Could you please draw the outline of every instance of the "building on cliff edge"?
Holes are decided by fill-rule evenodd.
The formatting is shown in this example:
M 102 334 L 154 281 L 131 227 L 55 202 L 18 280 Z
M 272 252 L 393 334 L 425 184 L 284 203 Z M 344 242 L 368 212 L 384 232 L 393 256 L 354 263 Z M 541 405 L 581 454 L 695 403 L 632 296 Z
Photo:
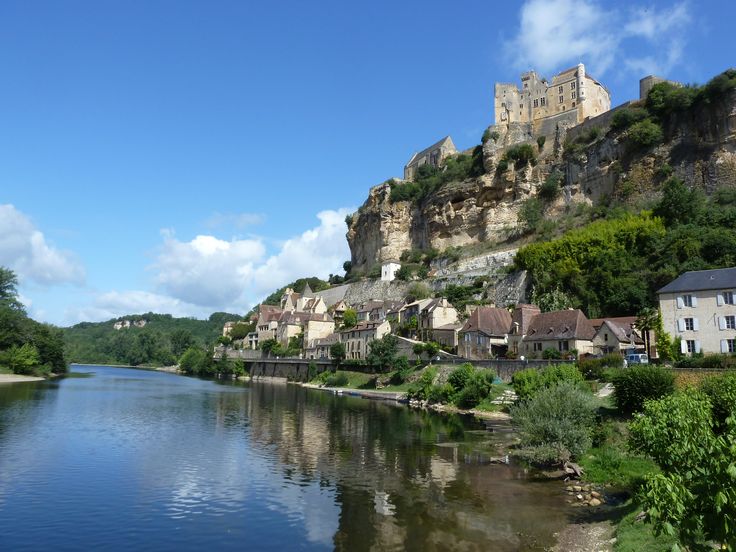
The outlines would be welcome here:
M 582 122 L 587 118 L 599 115 L 609 110 L 611 106 L 610 93 L 601 83 L 587 74 L 583 63 L 554 75 L 551 83 L 533 71 L 522 73 L 521 78 L 522 86 L 520 90 L 515 83 L 496 83 L 494 92 L 495 125 L 515 123 L 537 123 L 546 118 L 557 116 L 564 113 L 570 115 L 570 123 L 577 124 Z

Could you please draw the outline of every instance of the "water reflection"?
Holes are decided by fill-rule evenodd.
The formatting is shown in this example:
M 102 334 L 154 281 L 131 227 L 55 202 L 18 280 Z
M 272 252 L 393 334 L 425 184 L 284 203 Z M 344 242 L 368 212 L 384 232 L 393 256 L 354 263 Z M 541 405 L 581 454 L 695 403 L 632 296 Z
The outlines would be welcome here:
M 455 550 L 543 550 L 565 519 L 557 486 L 531 481 L 520 467 L 489 464 L 506 432 L 488 433 L 482 424 L 456 416 L 413 411 L 405 407 L 274 384 L 228 385 L 158 373 L 99 367 L 94 378 L 66 380 L 57 384 L 24 384 L 0 395 L 0 543 L 15 549 L 37 549 L 69 542 L 71 548 L 90 547 L 194 550 L 206 546 L 220 549 Z

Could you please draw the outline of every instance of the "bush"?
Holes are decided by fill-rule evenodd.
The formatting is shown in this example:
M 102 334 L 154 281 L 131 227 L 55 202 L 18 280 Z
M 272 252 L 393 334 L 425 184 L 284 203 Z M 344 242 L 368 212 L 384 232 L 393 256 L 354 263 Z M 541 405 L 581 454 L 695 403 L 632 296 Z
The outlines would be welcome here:
M 655 366 L 642 365 L 632 367 L 619 373 L 615 378 L 613 382 L 615 389 L 614 397 L 618 408 L 622 413 L 629 414 L 641 411 L 646 401 L 661 398 L 674 392 L 674 374 L 666 369 Z
M 512 378 L 512 385 L 516 393 L 521 400 L 526 400 L 531 398 L 543 389 L 548 388 L 561 382 L 566 382 L 576 385 L 583 381 L 583 377 L 577 367 L 571 364 L 558 364 L 560 365 L 550 366 L 543 370 L 532 368 L 525 369 L 515 373 Z
M 578 362 L 578 367 L 584 378 L 587 379 L 604 380 L 606 371 L 612 368 L 623 368 L 623 356 L 613 353 L 604 356 L 600 358 L 593 358 L 585 359 L 581 358 Z
M 561 352 L 557 350 L 559 349 L 549 347 L 545 349 L 542 354 L 542 358 L 545 359 L 560 359 L 561 357 Z
M 611 128 L 615 130 L 624 130 L 636 123 L 648 118 L 649 114 L 646 109 L 639 107 L 628 107 L 616 111 L 613 116 L 611 122 Z
M 736 372 L 730 372 L 723 375 L 707 377 L 701 384 L 700 389 L 710 400 L 712 410 L 714 426 L 719 433 L 725 429 L 726 425 L 726 419 L 730 416 L 736 415 Z
M 544 204 L 539 199 L 532 197 L 528 197 L 522 204 L 518 213 L 518 222 L 524 230 L 530 232 L 535 231 L 543 220 Z
M 544 201 L 550 202 L 554 201 L 561 193 L 561 185 L 563 178 L 562 174 L 559 171 L 555 170 L 549 174 L 540 188 L 538 194 Z
M 423 400 L 427 399 L 435 379 L 437 375 L 437 371 L 436 367 L 430 367 L 423 372 L 420 377 L 407 391 L 407 397 L 410 399 Z
M 675 366 L 683 368 L 706 369 L 732 369 L 736 368 L 736 355 L 730 354 L 709 354 L 707 355 L 699 356 L 683 357 L 675 363 Z
M 595 419 L 596 404 L 592 395 L 582 390 L 573 382 L 562 381 L 538 392 L 533 398 L 511 407 L 512 421 L 519 434 L 521 448 L 517 454 L 536 463 L 545 464 L 559 463 L 581 456 L 591 445 Z
M 519 168 L 531 163 L 532 165 L 536 165 L 536 154 L 531 144 L 521 144 L 510 147 L 503 157 L 514 163 L 515 168 Z
M 447 403 L 451 402 L 453 397 L 455 394 L 455 389 L 448 383 L 441 385 L 432 385 L 429 389 L 426 395 L 426 399 L 431 403 Z
M 627 142 L 631 149 L 647 149 L 659 143 L 663 140 L 663 132 L 660 125 L 647 119 L 633 124 L 630 128 L 627 135 Z
M 546 142 L 546 136 L 539 136 L 537 139 L 537 143 L 539 151 L 541 152 L 543 149 Z
M 396 370 L 391 380 L 394 384 L 398 385 L 403 383 L 407 381 L 410 376 L 413 372 L 413 367 L 409 363 L 407 357 L 402 355 L 394 361 L 393 368 Z
M 465 363 L 454 369 L 449 375 L 447 382 L 457 391 L 462 390 L 467 384 L 475 372 L 474 366 L 470 363 Z
M 459 407 L 468 409 L 473 408 L 489 396 L 495 377 L 495 372 L 488 370 L 479 370 L 473 372 L 463 388 L 457 394 L 454 401 Z

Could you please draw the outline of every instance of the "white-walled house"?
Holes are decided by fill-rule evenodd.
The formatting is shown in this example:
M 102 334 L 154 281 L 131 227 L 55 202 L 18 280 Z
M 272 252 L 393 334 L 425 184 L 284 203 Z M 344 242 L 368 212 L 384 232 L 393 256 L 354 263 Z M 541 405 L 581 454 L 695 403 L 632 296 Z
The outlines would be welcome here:
M 664 330 L 672 336 L 681 338 L 681 351 L 686 354 L 701 353 L 736 353 L 736 267 L 730 268 L 687 272 L 657 291 Z
M 381 275 L 381 281 L 393 281 L 396 276 L 396 272 L 402 267 L 399 263 L 392 261 L 384 263 L 382 266 Z

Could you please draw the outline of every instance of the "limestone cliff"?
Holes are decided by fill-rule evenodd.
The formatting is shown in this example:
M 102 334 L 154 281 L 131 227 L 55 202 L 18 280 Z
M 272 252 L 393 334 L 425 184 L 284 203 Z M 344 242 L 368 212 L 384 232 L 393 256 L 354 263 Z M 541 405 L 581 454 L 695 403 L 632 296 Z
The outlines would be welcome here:
M 347 236 L 354 270 L 365 271 L 382 262 L 399 259 L 405 250 L 434 248 L 441 251 L 450 246 L 465 246 L 484 242 L 503 243 L 515 234 L 519 210 L 525 199 L 535 195 L 551 171 L 556 170 L 564 175 L 563 195 L 545 208 L 545 217 L 554 219 L 572 203 L 594 204 L 614 198 L 622 202 L 641 195 L 652 196 L 667 174 L 674 173 L 691 186 L 698 186 L 708 193 L 718 186 L 736 186 L 736 91 L 732 91 L 716 102 L 707 103 L 663 121 L 664 139 L 662 144 L 643 153 L 632 151 L 626 141 L 626 134 L 609 129 L 612 111 L 571 128 L 562 121 L 544 131 L 546 140 L 535 164 L 529 163 L 516 168 L 510 162 L 508 170 L 496 170 L 503 155 L 512 146 L 528 142 L 537 150 L 535 129 L 517 123 L 489 128 L 491 138 L 483 146 L 483 165 L 486 173 L 479 177 L 445 184 L 419 202 L 389 200 L 391 184 L 385 183 L 371 189 L 367 200 L 349 220 Z M 576 142 L 580 145 L 572 151 L 564 151 L 563 144 Z

